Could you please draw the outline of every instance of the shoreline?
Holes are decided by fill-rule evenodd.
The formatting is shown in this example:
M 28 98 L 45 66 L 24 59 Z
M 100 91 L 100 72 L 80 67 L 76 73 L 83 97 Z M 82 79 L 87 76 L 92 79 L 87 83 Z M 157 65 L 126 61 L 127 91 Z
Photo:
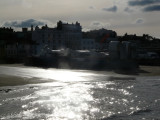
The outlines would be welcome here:
M 109 74 L 113 76 L 115 75 L 116 77 L 117 75 L 124 76 L 128 76 L 141 77 L 145 77 L 160 76 L 160 67 L 158 66 L 140 66 L 138 70 L 134 71 L 118 71 L 114 70 L 116 71 L 110 70 L 98 71 L 90 70 L 92 71 L 91 72 L 96 73 L 105 74 Z M 53 80 L 46 79 L 44 80 L 45 79 L 35 78 L 28 78 L 16 76 L 5 75 L 1 74 L 0 79 L 0 87 L 9 86 L 14 86 L 30 84 L 37 84 L 41 83 L 52 82 Z M 0 64 L 0 66 L 13 67 L 19 67 L 26 68 L 30 68 L 30 66 L 26 66 L 22 64 Z M 91 71 L 86 70 L 83 70 L 86 72 L 90 72 Z M 34 67 L 33 68 L 37 69 L 40 67 Z M 76 71 L 78 69 L 71 69 Z M 41 68 L 39 69 L 43 69 L 45 68 Z M 53 68 L 49 68 L 47 69 L 51 69 Z
M 160 66 L 140 66 L 140 68 L 139 73 L 141 77 L 142 75 L 145 76 L 160 76 Z
M 140 65 L 138 69 L 134 71 L 130 71 L 126 70 L 127 71 L 119 70 L 106 70 L 108 69 L 104 70 L 88 70 L 91 71 L 95 72 L 94 71 L 97 73 L 97 72 L 99 73 L 103 72 L 101 73 L 109 72 L 109 73 L 111 72 L 116 74 L 129 75 L 144 76 L 153 76 L 157 75 L 155 76 L 160 76 L 160 66 L 150 66 Z M 23 64 L 0 64 L 0 66 L 13 67 L 17 67 L 28 68 L 33 67 L 31 68 L 46 69 L 53 69 L 51 68 L 55 69 L 52 67 L 48 68 L 42 67 L 31 66 L 27 66 Z M 86 71 L 89 69 L 70 69 L 73 70 L 82 70 Z M 66 69 L 64 68 L 57 68 L 61 70 Z
M 49 80 L 46 79 L 44 80 L 37 78 L 32 77 L 34 78 L 28 78 L 15 76 L 3 75 L 1 75 L 0 78 L 0 87 L 9 86 L 15 86 L 24 85 L 31 84 L 35 84 L 44 83 L 51 82 L 54 80 L 50 80 L 48 79 Z

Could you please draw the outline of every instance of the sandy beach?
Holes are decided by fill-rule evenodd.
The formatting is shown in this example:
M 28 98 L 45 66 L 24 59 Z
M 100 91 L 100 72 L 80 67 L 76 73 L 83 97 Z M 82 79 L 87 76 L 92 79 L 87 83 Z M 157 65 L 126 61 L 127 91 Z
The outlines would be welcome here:
M 34 84 L 43 83 L 47 82 L 51 82 L 51 80 L 42 80 L 38 78 L 26 78 L 14 76 L 10 76 L 2 75 L 0 77 L 0 87 L 7 86 L 15 86 L 19 85 Z
M 160 76 L 160 66 L 140 66 L 139 75 L 142 76 Z
M 13 86 L 29 84 L 34 84 L 47 82 L 51 82 L 52 80 L 47 79 L 46 81 L 46 79 L 42 79 L 34 77 L 30 78 L 23 77 L 11 75 L 5 75 L 0 73 L 1 74 L 0 77 L 0 87 L 5 86 Z M 117 71 L 119 72 L 115 71 L 91 71 L 94 73 L 106 74 L 115 75 L 127 75 L 127 76 L 129 75 L 137 77 L 142 76 L 160 76 L 160 67 L 158 66 L 140 66 L 140 68 L 136 71 L 132 72 L 124 71 Z M 0 65 L 1 66 L 14 67 L 27 68 L 31 68 L 27 66 L 25 66 L 22 64 L 4 64 Z M 35 69 L 37 69 L 36 66 Z M 88 72 L 90 71 L 85 71 Z
M 160 110 L 160 98 L 159 94 L 160 88 L 160 71 L 159 67 L 151 66 L 140 66 L 140 69 L 136 71 L 120 71 L 106 70 L 102 71 L 85 70 L 61 69 L 51 68 L 45 69 L 43 68 L 31 67 L 20 65 L 1 65 L 0 68 L 0 112 L 0 119 L 6 120 L 19 119 L 29 120 L 48 119 L 62 119 L 79 120 L 88 119 L 95 120 L 99 119 L 106 120 L 106 119 L 111 120 L 120 120 L 118 119 L 126 120 L 130 119 L 137 120 L 145 118 L 146 120 L 150 120 L 154 119 L 159 120 L 160 116 L 159 112 Z M 113 117 L 110 117 L 110 113 L 113 113 Z

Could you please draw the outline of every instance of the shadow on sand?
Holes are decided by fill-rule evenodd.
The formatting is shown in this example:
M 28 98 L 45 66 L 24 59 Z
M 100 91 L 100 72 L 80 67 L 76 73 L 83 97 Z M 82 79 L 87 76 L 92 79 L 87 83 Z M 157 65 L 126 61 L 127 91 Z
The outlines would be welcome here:
M 123 69 L 119 69 L 113 70 L 115 73 L 127 75 L 140 75 L 142 73 L 150 73 L 150 72 L 143 70 L 139 68 L 131 70 L 129 70 L 125 69 L 127 70 Z

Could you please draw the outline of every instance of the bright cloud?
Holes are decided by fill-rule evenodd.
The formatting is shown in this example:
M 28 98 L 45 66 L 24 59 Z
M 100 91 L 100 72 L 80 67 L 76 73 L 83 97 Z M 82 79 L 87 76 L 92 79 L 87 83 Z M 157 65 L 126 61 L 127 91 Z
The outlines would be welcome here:
M 26 20 L 19 20 L 11 21 L 7 21 L 2 24 L 2 26 L 7 27 L 21 27 L 19 28 L 26 27 L 30 27 L 31 25 L 36 26 L 42 26 L 47 24 L 48 25 L 52 26 L 54 25 L 50 22 L 46 20 L 40 20 L 28 19 Z
M 127 32 L 131 33 L 136 34 L 136 33 L 141 34 L 145 33 L 157 36 L 160 34 L 156 31 L 160 31 L 160 23 L 159 25 L 160 17 L 160 0 L 0 0 L 0 17 L 1 15 L 0 23 L 3 23 L 3 26 L 13 27 L 23 27 L 27 26 L 28 28 L 31 24 L 38 25 L 43 25 L 47 24 L 52 27 L 58 20 L 66 21 L 71 23 L 77 21 L 81 23 L 83 29 L 87 29 L 86 30 L 103 28 L 115 30 L 118 34 L 123 34 Z M 134 26 L 133 24 L 134 21 Z

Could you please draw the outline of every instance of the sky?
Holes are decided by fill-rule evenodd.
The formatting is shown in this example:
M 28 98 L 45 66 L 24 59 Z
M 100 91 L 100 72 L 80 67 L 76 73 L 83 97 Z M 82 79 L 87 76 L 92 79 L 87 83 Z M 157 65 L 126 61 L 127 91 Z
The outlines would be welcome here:
M 126 33 L 131 34 L 135 34 L 139 35 L 148 34 L 152 36 L 160 38 L 160 0 L 0 0 L 0 27 L 12 27 L 16 29 L 23 27 L 30 27 L 32 23 L 35 27 L 37 25 L 41 26 L 46 24 L 50 27 L 55 27 L 57 22 L 60 20 L 64 22 L 73 23 L 79 21 L 84 31 L 103 28 L 116 31 L 118 35 L 123 35 Z

